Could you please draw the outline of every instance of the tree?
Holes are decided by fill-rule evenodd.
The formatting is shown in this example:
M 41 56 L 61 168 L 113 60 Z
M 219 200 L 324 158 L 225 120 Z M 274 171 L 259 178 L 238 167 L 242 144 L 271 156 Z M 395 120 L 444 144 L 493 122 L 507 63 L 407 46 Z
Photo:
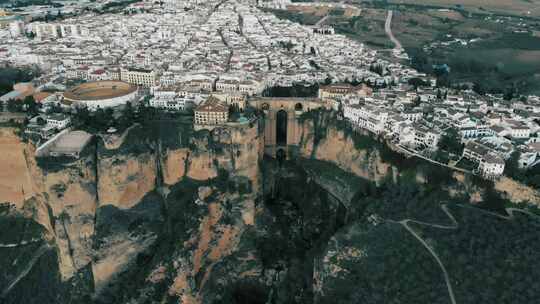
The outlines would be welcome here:
M 519 180 L 523 180 L 524 176 L 523 172 L 519 167 L 519 162 L 521 155 L 520 151 L 515 150 L 511 155 L 507 162 L 506 161 L 505 167 L 504 174 L 514 179 Z
M 427 53 L 424 50 L 420 49 L 412 49 L 408 51 L 411 53 L 411 66 L 417 70 L 425 72 L 429 72 L 429 57 Z
M 41 117 L 38 117 L 37 120 L 37 124 L 41 126 L 45 125 L 46 124 L 46 120 Z
M 515 87 L 510 87 L 506 89 L 503 95 L 503 99 L 508 101 L 513 99 L 514 95 L 516 94 L 516 90 Z
M 448 74 L 444 74 L 442 75 L 438 75 L 437 77 L 436 86 L 439 87 L 450 87 L 451 85 L 451 81 Z
M 33 97 L 34 96 L 27 96 L 23 101 L 23 106 L 25 110 L 29 113 L 33 115 L 37 114 L 38 106 L 38 105 Z
M 480 95 L 485 95 L 486 92 L 484 88 L 481 83 L 477 82 L 476 81 L 473 85 L 473 91 Z
M 457 130 L 451 128 L 447 130 L 447 131 L 441 138 L 438 144 L 438 149 L 446 151 L 455 155 L 461 155 L 463 150 L 463 145 L 461 142 L 461 137 L 457 131 Z
M 22 104 L 20 101 L 13 99 L 11 99 L 7 101 L 7 110 L 10 112 L 21 112 L 22 110 Z
M 229 120 L 232 121 L 237 121 L 240 117 L 240 112 L 239 108 L 237 104 L 233 104 L 231 105 L 230 105 L 228 110 L 229 114 Z
M 329 85 L 333 82 L 331 78 L 329 77 L 327 77 L 324 82 L 324 85 Z
M 423 79 L 416 77 L 409 79 L 408 84 L 413 86 L 415 89 L 415 90 L 419 87 L 427 85 L 426 84 L 426 83 Z
M 90 120 L 90 115 L 88 109 L 85 107 L 78 107 L 75 112 L 73 116 L 75 122 L 74 124 L 79 127 L 81 127 L 86 125 L 87 126 Z
M 116 124 L 114 125 L 118 128 L 116 129 L 122 130 L 128 127 L 134 122 L 135 118 L 134 111 L 132 106 L 131 103 L 127 103 L 123 109 L 120 117 L 116 120 Z
M 384 72 L 384 70 L 383 66 L 379 64 L 375 65 L 372 64 L 370 67 L 370 71 L 378 74 L 381 76 L 383 76 Z
M 101 108 L 100 108 L 95 111 L 94 116 L 92 120 L 90 120 L 90 125 L 93 129 L 98 130 L 106 129 L 108 126 L 108 121 L 106 111 Z
M 482 208 L 491 211 L 503 214 L 505 214 L 505 205 L 506 201 L 503 199 L 501 197 L 493 188 L 494 187 L 489 187 L 486 191 L 483 196 L 482 202 L 478 205 Z

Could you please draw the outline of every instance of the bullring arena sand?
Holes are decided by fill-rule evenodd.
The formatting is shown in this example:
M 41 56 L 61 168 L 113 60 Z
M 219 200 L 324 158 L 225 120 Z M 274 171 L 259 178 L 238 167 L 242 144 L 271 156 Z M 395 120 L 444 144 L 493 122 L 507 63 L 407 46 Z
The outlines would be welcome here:
M 134 86 L 125 82 L 119 81 L 98 81 L 96 82 L 90 82 L 81 84 L 68 90 L 64 93 L 64 97 L 69 100 L 72 101 L 98 100 L 115 98 L 116 97 L 123 96 L 134 92 L 138 89 Z

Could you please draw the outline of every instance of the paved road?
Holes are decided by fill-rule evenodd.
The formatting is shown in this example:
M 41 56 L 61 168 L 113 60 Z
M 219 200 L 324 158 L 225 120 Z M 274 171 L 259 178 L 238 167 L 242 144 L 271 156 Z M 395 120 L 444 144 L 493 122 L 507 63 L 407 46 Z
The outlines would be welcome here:
M 387 16 L 385 24 L 385 31 L 389 38 L 394 44 L 396 49 L 402 50 L 403 48 L 399 40 L 397 40 L 393 34 L 391 28 L 391 24 L 393 15 L 393 11 L 391 10 L 389 10 Z

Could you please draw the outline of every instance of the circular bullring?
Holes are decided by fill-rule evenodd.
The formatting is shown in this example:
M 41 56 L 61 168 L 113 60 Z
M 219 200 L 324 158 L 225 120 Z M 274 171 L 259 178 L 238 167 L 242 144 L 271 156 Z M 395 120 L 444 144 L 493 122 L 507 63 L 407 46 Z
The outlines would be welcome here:
M 73 103 L 86 106 L 90 109 L 113 107 L 125 104 L 135 99 L 137 95 L 137 87 L 125 82 L 119 81 L 99 81 L 83 83 L 64 92 L 63 96 L 65 103 L 71 104 Z

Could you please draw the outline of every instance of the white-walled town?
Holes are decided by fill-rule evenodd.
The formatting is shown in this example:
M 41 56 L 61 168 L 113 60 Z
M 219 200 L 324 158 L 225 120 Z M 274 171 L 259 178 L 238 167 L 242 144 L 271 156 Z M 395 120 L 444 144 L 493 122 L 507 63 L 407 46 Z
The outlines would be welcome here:
M 151 1 L 129 2 L 113 14 L 99 10 L 114 7 L 122 2 L 104 2 L 90 10 L 90 2 L 69 2 L 61 8 L 46 6 L 27 6 L 17 12 L 2 12 L 0 18 L 0 66 L 38 68 L 40 76 L 28 82 L 14 85 L 13 90 L 0 98 L 5 105 L 32 96 L 40 106 L 40 112 L 30 120 L 25 132 L 40 135 L 45 142 L 70 125 L 71 108 L 83 107 L 92 110 L 142 104 L 167 111 L 194 112 L 195 124 L 208 125 L 224 124 L 229 120 L 229 107 L 244 108 L 254 98 L 267 95 L 272 87 L 318 86 L 318 99 L 328 108 L 337 111 L 353 126 L 385 139 L 400 150 L 454 168 L 461 168 L 490 179 L 502 176 L 507 161 L 519 151 L 519 168 L 530 168 L 539 162 L 540 96 L 514 96 L 510 102 L 498 94 L 479 95 L 470 89 L 459 90 L 438 86 L 435 78 L 412 69 L 401 59 L 403 50 L 399 50 L 397 57 L 390 58 L 327 27 L 307 26 L 275 17 L 267 8 L 283 8 L 289 5 L 306 5 L 280 1 L 227 1 L 167 0 L 158 3 Z M 450 149 L 446 143 L 450 140 L 458 140 L 462 149 Z

